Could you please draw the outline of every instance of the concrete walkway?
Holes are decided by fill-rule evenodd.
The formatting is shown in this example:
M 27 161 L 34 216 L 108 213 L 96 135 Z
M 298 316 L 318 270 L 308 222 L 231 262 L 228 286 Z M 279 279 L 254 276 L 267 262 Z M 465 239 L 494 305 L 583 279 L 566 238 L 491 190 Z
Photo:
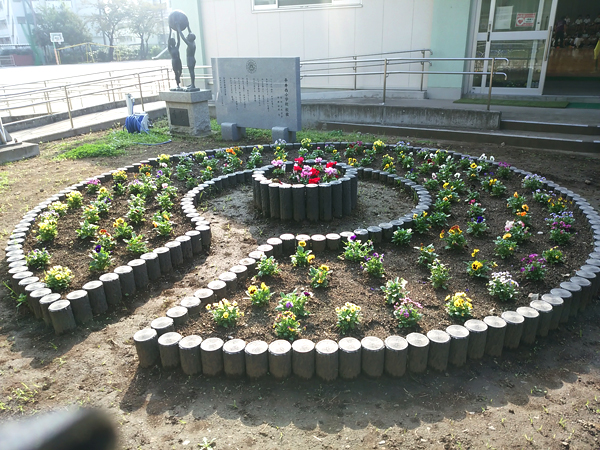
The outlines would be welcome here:
M 69 119 L 51 124 L 11 133 L 13 137 L 21 141 L 27 141 L 36 143 L 66 138 L 91 132 L 110 128 L 118 124 L 123 126 L 127 114 L 126 107 L 81 116 L 73 119 L 75 129 L 71 129 Z M 443 133 L 448 134 L 448 139 L 463 140 L 482 142 L 489 136 L 490 142 L 503 141 L 503 136 L 518 142 L 523 138 L 522 146 L 540 147 L 526 143 L 524 138 L 540 139 L 541 148 L 556 148 L 546 142 L 555 140 L 563 147 L 573 141 L 578 141 L 593 145 L 593 150 L 598 145 L 600 138 L 596 136 L 578 135 L 576 130 L 554 133 L 556 127 L 552 126 L 539 131 L 496 130 L 492 132 L 485 130 L 429 130 L 434 138 L 443 139 Z M 596 127 L 600 125 L 600 111 L 588 109 L 569 109 L 499 106 L 492 106 L 491 110 L 502 111 L 502 120 L 550 124 L 581 125 Z M 388 98 L 385 105 L 413 107 L 436 108 L 451 110 L 486 110 L 486 105 L 454 103 L 450 100 L 408 99 Z M 341 105 L 348 104 L 381 105 L 381 98 L 352 98 L 350 99 L 333 99 L 311 100 L 305 103 L 324 103 Z M 153 102 L 144 105 L 152 120 L 165 114 L 165 102 Z M 426 137 L 427 129 L 415 129 L 414 137 Z M 141 107 L 136 104 L 135 111 L 140 113 Z M 410 130 L 406 128 L 401 135 L 409 134 Z
M 117 126 L 123 127 L 127 114 L 127 108 L 123 107 L 105 111 L 74 117 L 73 122 L 74 127 L 72 128 L 69 120 L 63 120 L 50 124 L 19 131 L 11 133 L 11 136 L 19 141 L 25 141 L 37 143 L 58 140 L 88 133 L 107 129 Z M 149 115 L 150 119 L 155 119 L 166 114 L 166 107 L 164 102 L 156 102 L 145 104 L 145 110 Z M 133 110 L 137 113 L 142 112 L 141 107 L 137 104 Z

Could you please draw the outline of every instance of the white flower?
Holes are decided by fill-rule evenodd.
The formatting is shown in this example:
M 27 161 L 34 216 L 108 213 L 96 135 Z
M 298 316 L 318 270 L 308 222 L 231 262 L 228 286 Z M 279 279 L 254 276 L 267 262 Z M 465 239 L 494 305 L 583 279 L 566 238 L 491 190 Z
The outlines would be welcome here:
M 485 160 L 486 158 L 486 156 L 484 152 L 479 158 L 479 160 Z
M 454 177 L 457 179 L 459 179 L 461 176 L 462 175 L 458 172 L 454 174 Z
M 477 169 L 476 169 L 478 173 L 481 172 L 482 168 L 481 166 L 478 166 Z
M 495 160 L 494 156 L 490 156 L 489 159 L 490 161 L 494 162 Z

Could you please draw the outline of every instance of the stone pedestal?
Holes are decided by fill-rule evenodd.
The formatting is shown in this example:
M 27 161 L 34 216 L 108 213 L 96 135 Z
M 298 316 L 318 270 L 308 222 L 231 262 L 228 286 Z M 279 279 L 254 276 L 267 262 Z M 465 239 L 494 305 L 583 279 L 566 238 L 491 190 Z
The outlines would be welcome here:
M 159 99 L 166 102 L 167 114 L 171 133 L 186 134 L 196 136 L 204 136 L 211 133 L 208 102 L 212 97 L 212 92 L 208 90 L 187 92 L 183 91 L 159 92 Z

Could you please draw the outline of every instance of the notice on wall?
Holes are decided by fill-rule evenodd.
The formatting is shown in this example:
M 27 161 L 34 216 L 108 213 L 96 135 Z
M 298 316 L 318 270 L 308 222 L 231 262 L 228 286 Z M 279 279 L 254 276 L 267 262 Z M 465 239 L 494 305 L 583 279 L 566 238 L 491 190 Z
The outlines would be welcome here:
M 496 7 L 495 14 L 495 22 L 494 29 L 495 31 L 502 30 L 510 30 L 512 22 L 512 16 L 513 6 L 504 6 L 502 7 Z
M 212 70 L 215 89 L 215 103 L 218 123 L 236 123 L 238 127 L 247 127 L 265 129 L 276 127 L 286 127 L 291 131 L 301 131 L 300 58 L 285 58 L 212 58 Z
M 516 13 L 515 27 L 534 27 L 535 23 L 536 13 Z

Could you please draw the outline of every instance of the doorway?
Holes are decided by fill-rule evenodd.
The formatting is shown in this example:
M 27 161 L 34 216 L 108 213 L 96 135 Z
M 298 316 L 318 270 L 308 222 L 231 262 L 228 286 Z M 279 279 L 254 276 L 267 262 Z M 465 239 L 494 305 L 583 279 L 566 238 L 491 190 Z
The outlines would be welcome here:
M 556 39 L 556 34 L 550 51 L 544 90 L 544 95 L 593 96 L 600 96 L 600 73 L 599 60 L 594 57 L 594 50 L 600 38 L 600 4 L 595 0 L 559 0 L 556 13 L 557 22 L 561 21 L 565 23 L 564 40 Z
M 517 95 L 541 95 L 544 89 L 545 77 L 548 64 L 548 55 L 551 48 L 552 32 L 558 0 L 481 0 L 478 4 L 477 16 L 478 20 L 474 53 L 476 57 L 495 58 L 508 58 L 508 63 L 501 61 L 496 62 L 495 71 L 507 73 L 506 81 L 502 76 L 495 76 L 493 80 L 492 92 L 496 94 Z M 489 77 L 482 75 L 474 75 L 471 79 L 470 92 L 476 94 L 487 94 L 489 87 Z M 474 71 L 488 72 L 488 62 L 474 62 Z

